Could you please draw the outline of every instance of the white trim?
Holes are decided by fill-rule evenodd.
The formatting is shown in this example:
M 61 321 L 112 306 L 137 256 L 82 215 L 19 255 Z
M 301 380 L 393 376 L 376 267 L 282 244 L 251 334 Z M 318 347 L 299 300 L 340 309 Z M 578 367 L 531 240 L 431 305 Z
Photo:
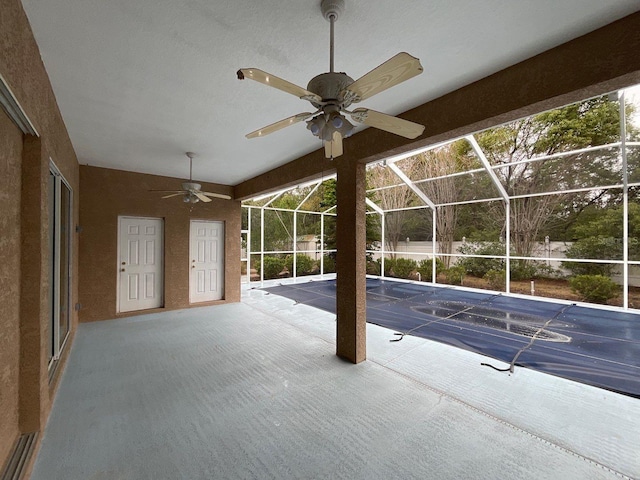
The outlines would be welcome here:
M 3 76 L 0 73 L 0 105 L 17 127 L 21 130 L 23 134 L 27 134 L 35 136 L 40 136 L 14 94 L 13 93 Z

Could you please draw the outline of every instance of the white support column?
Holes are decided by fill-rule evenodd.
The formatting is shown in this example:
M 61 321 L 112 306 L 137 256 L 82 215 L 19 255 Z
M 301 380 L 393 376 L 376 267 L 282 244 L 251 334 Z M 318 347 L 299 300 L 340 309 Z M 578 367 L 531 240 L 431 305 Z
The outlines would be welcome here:
M 381 216 L 381 277 L 384 278 L 385 276 L 385 268 L 384 270 L 385 264 L 385 220 L 386 222 L 384 211 Z
M 627 134 L 626 129 L 625 102 L 624 90 L 619 93 L 619 104 L 620 126 L 622 164 L 623 178 L 623 308 L 628 309 L 629 297 L 628 299 L 629 281 L 629 245 L 628 238 L 629 230 L 628 226 L 629 220 L 628 177 L 628 165 L 626 141 Z
M 437 270 L 436 264 L 437 260 L 436 254 L 437 250 L 437 242 L 436 238 L 437 232 L 437 228 L 436 224 L 437 220 L 437 213 L 435 207 L 432 211 L 432 283 L 436 284 Z
M 505 213 L 506 217 L 505 222 L 506 223 L 505 230 L 506 230 L 505 237 L 505 248 L 506 252 L 505 269 L 505 292 L 508 293 L 510 292 L 510 252 L 510 212 L 511 208 L 509 200 L 506 200 L 505 209 Z
M 247 243 L 246 247 L 247 261 L 247 283 L 250 284 L 251 280 L 251 225 L 252 209 L 251 207 L 247 207 L 248 218 L 247 223 Z
M 297 278 L 297 212 L 297 208 L 293 213 L 293 257 L 292 268 L 293 272 L 291 272 L 293 279 Z
M 264 225 L 264 206 L 262 206 L 260 210 L 261 221 L 260 222 L 260 258 L 261 260 L 260 277 L 261 286 L 264 281 Z
M 323 211 L 321 214 L 321 218 L 320 241 L 320 272 L 321 278 L 324 278 L 324 221 L 325 215 Z

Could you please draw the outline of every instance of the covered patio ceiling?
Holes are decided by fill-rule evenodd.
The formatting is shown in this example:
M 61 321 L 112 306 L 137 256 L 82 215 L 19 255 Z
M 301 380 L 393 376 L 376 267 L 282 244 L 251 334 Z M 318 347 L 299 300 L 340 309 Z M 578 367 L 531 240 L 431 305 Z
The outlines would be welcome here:
M 321 144 L 301 123 L 263 138 L 246 140 L 245 133 L 311 108 L 308 103 L 255 82 L 239 82 L 235 73 L 238 68 L 256 67 L 304 87 L 312 77 L 329 69 L 329 26 L 320 13 L 320 1 L 277 0 L 227 2 L 219 0 L 120 0 L 105 2 L 97 0 L 23 0 L 69 134 L 81 164 L 175 177 L 188 176 L 187 150 L 197 152 L 193 178 L 234 186 L 321 148 Z M 364 102 L 362 106 L 395 115 L 423 104 L 632 13 L 638 9 L 637 0 L 578 0 L 523 2 L 496 0 L 476 2 L 470 0 L 385 2 L 377 0 L 346 0 L 346 10 L 336 25 L 336 69 L 357 78 L 402 50 L 420 58 L 425 73 Z M 345 142 L 345 156 L 358 146 Z

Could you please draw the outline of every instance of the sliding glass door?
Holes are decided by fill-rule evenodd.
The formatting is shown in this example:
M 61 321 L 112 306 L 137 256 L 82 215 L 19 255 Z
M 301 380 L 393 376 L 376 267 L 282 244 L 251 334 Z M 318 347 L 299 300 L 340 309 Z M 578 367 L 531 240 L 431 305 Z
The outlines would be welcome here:
M 50 166 L 48 188 L 49 222 L 50 240 L 49 244 L 50 252 L 50 316 L 49 361 L 50 367 L 58 359 L 70 330 L 71 320 L 71 268 L 72 192 L 70 187 L 57 168 L 52 162 Z

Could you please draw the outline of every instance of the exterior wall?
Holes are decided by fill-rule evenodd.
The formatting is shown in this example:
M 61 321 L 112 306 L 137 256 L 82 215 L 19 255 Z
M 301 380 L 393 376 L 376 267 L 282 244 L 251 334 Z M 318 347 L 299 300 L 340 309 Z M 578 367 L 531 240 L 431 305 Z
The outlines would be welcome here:
M 53 378 L 49 380 L 47 345 L 50 336 L 48 267 L 51 261 L 49 247 L 47 182 L 49 161 L 53 159 L 76 195 L 78 191 L 79 179 L 78 163 L 29 24 L 20 0 L 0 0 L 0 74 L 38 133 L 38 138 L 23 134 L 10 123 L 4 112 L 0 111 L 0 300 L 2 314 L 0 320 L 0 377 L 2 391 L 0 398 L 0 470 L 5 463 L 18 434 L 43 430 L 50 411 L 55 389 L 69 351 L 69 341 Z M 71 304 L 77 303 L 77 239 L 73 238 Z M 70 341 L 77 325 L 77 315 L 72 311 Z M 73 224 L 78 222 L 77 196 L 74 200 Z
M 240 252 L 241 206 L 239 201 L 214 199 L 209 203 L 184 204 L 181 197 L 161 199 L 162 193 L 147 190 L 175 190 L 180 188 L 181 179 L 134 173 L 88 166 L 80 166 L 80 223 L 82 230 L 80 234 L 80 274 L 82 281 L 79 294 L 81 304 L 80 321 L 102 320 L 145 313 L 156 310 L 147 310 L 117 314 L 117 267 L 118 215 L 164 218 L 164 308 L 158 310 L 163 311 L 219 303 L 236 302 L 240 300 Z M 189 228 L 191 219 L 224 221 L 225 225 L 225 281 L 223 301 L 189 304 Z M 202 183 L 202 190 L 233 194 L 232 187 Z
M 22 133 L 11 121 L 4 112 L 0 109 L 0 233 L 0 264 L 2 271 L 0 278 L 0 333 L 0 383 L 2 390 L 0 397 L 0 458 L 0 466 L 8 456 L 15 440 L 19 434 L 19 379 L 20 357 L 20 284 L 18 275 L 20 271 L 20 203 L 21 191 L 20 174 L 22 150 Z

